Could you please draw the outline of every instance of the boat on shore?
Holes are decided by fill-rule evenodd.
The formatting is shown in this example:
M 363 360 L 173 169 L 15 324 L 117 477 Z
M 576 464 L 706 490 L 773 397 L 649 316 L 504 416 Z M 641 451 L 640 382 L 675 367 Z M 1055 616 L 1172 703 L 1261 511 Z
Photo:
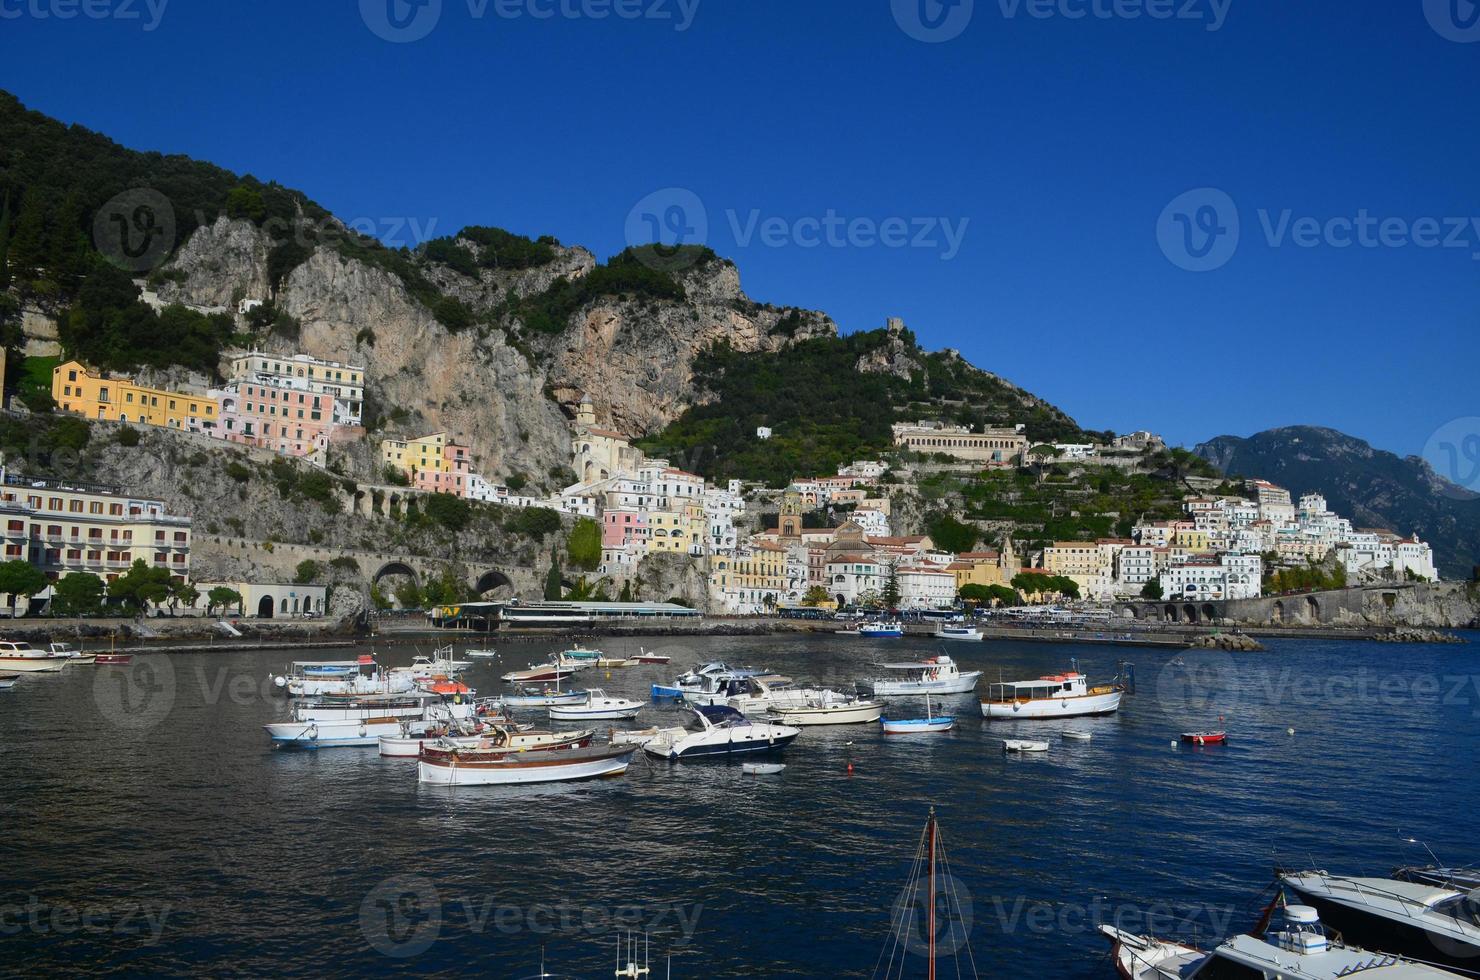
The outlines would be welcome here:
M 698 729 L 672 729 L 646 742 L 642 747 L 645 752 L 655 757 L 672 760 L 728 755 L 760 753 L 784 750 L 801 733 L 799 728 L 763 721 L 749 719 L 734 709 L 724 706 L 699 706 L 692 709 Z
M 643 702 L 610 696 L 602 689 L 590 689 L 585 692 L 585 697 L 583 701 L 566 704 L 552 705 L 547 709 L 550 718 L 558 720 L 625 720 L 634 718 L 644 706 Z
M 916 662 L 885 663 L 876 665 L 889 673 L 884 676 L 858 682 L 857 687 L 861 693 L 876 697 L 931 693 L 936 694 L 965 693 L 974 690 L 980 676 L 980 671 L 962 671 L 951 657 L 943 653 L 935 657 Z
M 887 735 L 937 733 L 950 731 L 954 728 L 955 719 L 953 715 L 943 715 L 937 716 L 932 713 L 930 697 L 928 692 L 925 697 L 926 714 L 924 718 L 908 719 L 898 719 L 880 718 L 883 733 Z
M 1322 871 L 1280 873 L 1280 883 L 1303 903 L 1317 909 L 1322 920 L 1348 938 L 1368 948 L 1425 961 L 1473 975 L 1480 974 L 1480 889 L 1469 881 L 1405 880 L 1395 877 L 1346 877 Z
M 71 658 L 48 650 L 42 650 L 31 647 L 29 643 L 22 641 L 0 641 L 0 671 L 20 673 L 60 672 L 69 663 Z
M 1208 954 L 1190 945 L 1130 933 L 1110 924 L 1100 924 L 1099 931 L 1110 940 L 1116 971 L 1125 980 L 1164 980 L 1199 977 L 1282 978 L 1289 980 L 1334 980 L 1357 976 L 1385 980 L 1433 980 L 1455 978 L 1456 974 L 1418 962 L 1346 944 L 1328 937 L 1316 908 L 1297 904 L 1284 907 L 1276 925 L 1231 937 Z
M 418 782 L 449 786 L 502 785 L 570 781 L 619 776 L 626 771 L 637 747 L 600 745 L 580 748 L 566 748 L 543 751 L 511 752 L 499 750 L 453 749 L 445 753 L 425 749 L 418 759 Z
M 771 709 L 768 716 L 783 724 L 797 727 L 852 724 L 870 724 L 880 720 L 885 706 L 883 701 L 852 696 L 824 690 L 804 703 L 782 705 Z
M 975 626 L 965 625 L 941 624 L 932 636 L 936 639 L 943 640 L 973 642 L 982 642 L 985 636 Z
M 1079 672 L 1076 668 L 1063 674 L 1043 676 L 1033 680 L 997 683 L 990 685 L 986 696 L 981 699 L 981 714 L 988 719 L 1026 720 L 1108 715 L 1118 710 L 1126 688 L 1119 676 L 1112 684 L 1090 687 L 1085 675 Z

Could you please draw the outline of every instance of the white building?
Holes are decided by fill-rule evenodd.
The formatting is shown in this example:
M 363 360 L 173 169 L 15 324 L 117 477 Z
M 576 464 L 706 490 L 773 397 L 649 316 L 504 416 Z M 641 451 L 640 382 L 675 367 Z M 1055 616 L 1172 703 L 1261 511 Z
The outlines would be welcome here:
M 910 609 L 934 609 L 952 607 L 956 598 L 955 575 L 945 567 L 938 565 L 916 565 L 912 566 L 901 566 L 896 569 L 897 582 L 900 593 L 900 607 Z
M 761 426 L 756 428 L 756 437 L 761 440 L 768 440 L 772 437 L 773 433 L 770 427 Z
M 231 358 L 230 379 L 234 381 L 257 381 L 264 383 L 273 378 L 285 386 L 312 392 L 328 394 L 336 399 L 335 421 L 342 425 L 357 426 L 361 424 L 364 395 L 364 367 L 323 360 L 300 354 L 283 356 L 254 351 Z

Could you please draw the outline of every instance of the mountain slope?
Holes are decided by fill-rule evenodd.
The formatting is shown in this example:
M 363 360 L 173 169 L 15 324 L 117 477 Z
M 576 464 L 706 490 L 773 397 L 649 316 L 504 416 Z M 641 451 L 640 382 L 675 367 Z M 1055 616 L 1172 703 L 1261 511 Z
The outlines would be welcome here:
M 1355 526 L 1389 528 L 1403 534 L 1415 533 L 1432 545 L 1441 574 L 1447 578 L 1468 578 L 1480 557 L 1480 497 L 1438 477 L 1426 462 L 1416 457 L 1403 458 L 1373 447 L 1364 441 L 1327 428 L 1294 426 L 1265 431 L 1249 437 L 1220 436 L 1196 447 L 1194 451 L 1226 474 L 1265 479 L 1288 488 L 1294 496 L 1309 492 L 1322 492 L 1333 510 L 1351 519 Z

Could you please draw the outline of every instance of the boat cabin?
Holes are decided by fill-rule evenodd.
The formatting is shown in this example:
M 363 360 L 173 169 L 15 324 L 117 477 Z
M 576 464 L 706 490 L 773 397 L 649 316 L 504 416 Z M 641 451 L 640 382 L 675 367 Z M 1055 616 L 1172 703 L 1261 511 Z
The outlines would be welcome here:
M 1085 696 L 1089 693 L 1086 675 L 1075 672 L 1056 675 L 1047 675 L 1034 680 L 990 684 L 985 700 L 1003 702 L 1041 700 Z

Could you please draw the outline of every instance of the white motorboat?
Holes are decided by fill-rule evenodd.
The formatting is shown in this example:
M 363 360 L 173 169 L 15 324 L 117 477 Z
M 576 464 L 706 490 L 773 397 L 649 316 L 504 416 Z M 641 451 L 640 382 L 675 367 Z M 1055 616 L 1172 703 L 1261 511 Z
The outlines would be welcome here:
M 780 675 L 768 674 L 740 679 L 734 686 L 739 691 L 728 698 L 706 702 L 724 704 L 735 709 L 748 716 L 761 716 L 776 708 L 805 706 L 833 692 L 799 685 L 789 678 Z M 687 694 L 684 699 L 690 700 Z
M 747 667 L 732 667 L 721 661 L 713 661 L 697 665 L 678 677 L 675 682 L 675 687 L 683 689 L 695 689 L 702 686 L 704 677 L 720 674 L 726 674 L 737 677 L 755 676 L 768 673 L 768 671 Z
M 1327 937 L 1316 909 L 1301 904 L 1285 906 L 1281 920 L 1261 937 L 1247 934 L 1235 935 L 1207 954 L 1189 945 L 1132 934 L 1109 924 L 1101 924 L 1098 930 L 1110 940 L 1117 971 L 1125 980 L 1166 980 L 1170 978 L 1219 977 L 1284 978 L 1288 980 L 1330 980 L 1358 976 L 1375 980 L 1452 980 L 1456 974 L 1416 962 L 1348 945 Z
M 861 637 L 886 638 L 896 638 L 905 636 L 903 623 L 896 620 L 889 620 L 885 619 L 861 624 L 857 630 L 857 635 Z
M 794 689 L 791 678 L 775 674 L 755 674 L 747 670 L 734 673 L 727 672 L 703 676 L 698 686 L 685 689 L 682 696 L 684 701 L 690 705 L 707 704 L 727 704 L 733 700 L 748 703 L 753 710 L 747 712 L 741 703 L 729 705 L 750 715 L 764 712 L 762 702 L 768 702 L 773 697 L 782 698 L 782 692 Z
M 454 786 L 481 785 L 500 785 L 568 781 L 617 776 L 625 772 L 637 748 L 600 745 L 583 748 L 563 748 L 540 751 L 514 752 L 453 749 L 443 753 L 433 749 L 424 750 L 418 761 L 418 780 L 423 783 Z
M 961 671 L 953 659 L 944 653 L 935 657 L 916 662 L 886 663 L 877 665 L 890 673 L 882 677 L 861 681 L 857 686 L 862 693 L 878 697 L 931 693 L 936 694 L 965 693 L 975 689 L 981 671 Z
M 979 642 L 983 641 L 984 637 L 980 630 L 973 626 L 963 625 L 941 624 L 933 635 L 935 639 L 958 641 Z
M 1118 710 L 1125 688 L 1118 678 L 1112 684 L 1090 687 L 1086 676 L 1076 669 L 1062 674 L 1042 676 L 1034 680 L 990 684 L 987 696 L 981 699 L 981 713 L 986 718 L 1015 720 L 1093 716 L 1110 714 Z
M 606 656 L 602 650 L 576 647 L 562 651 L 554 656 L 552 662 L 560 666 L 578 670 L 589 668 L 619 668 L 631 665 L 630 661 L 624 658 L 614 658 Z
M 911 734 L 936 733 L 950 731 L 954 726 L 954 716 L 950 715 L 934 716 L 931 709 L 930 696 L 927 692 L 925 697 L 926 707 L 926 714 L 924 718 L 910 719 L 898 719 L 880 718 L 883 734 Z
M 553 705 L 548 708 L 548 714 L 552 719 L 563 720 L 614 720 L 634 718 L 644 706 L 643 702 L 609 696 L 603 689 L 588 689 L 585 701 L 568 704 Z
M 1061 733 L 1063 738 L 1072 740 L 1087 741 L 1091 739 L 1093 735 L 1089 732 L 1080 730 L 1066 730 Z
M 495 659 L 498 655 L 495 649 L 473 649 L 471 648 L 465 651 L 465 656 L 471 659 Z
M 51 672 L 60 672 L 70 661 L 70 657 L 34 648 L 24 641 L 0 641 L 0 671 L 24 673 Z
M 318 697 L 326 695 L 359 695 L 408 693 L 415 687 L 416 678 L 411 672 L 403 670 L 393 671 L 381 670 L 370 655 L 364 655 L 353 661 L 301 661 L 291 663 L 283 674 L 273 677 L 274 685 L 294 697 Z
M 523 670 L 511 671 L 502 675 L 501 679 L 506 683 L 517 684 L 525 684 L 545 682 L 556 682 L 566 679 L 576 672 L 577 668 L 550 663 L 542 665 L 531 665 Z
M 665 736 L 681 736 L 687 731 L 681 727 L 669 727 L 653 726 L 645 729 L 629 730 L 609 729 L 609 742 L 613 745 L 625 745 L 642 746 L 657 738 Z
M 96 654 L 86 654 L 67 643 L 61 642 L 54 642 L 49 644 L 48 651 L 54 655 L 66 658 L 68 666 L 81 666 L 94 665 L 96 661 Z
M 1480 968 L 1480 889 L 1468 881 L 1337 876 L 1321 871 L 1281 874 L 1281 883 L 1302 902 L 1316 908 L 1322 920 L 1341 933 L 1369 947 L 1472 973 Z
M 17 673 L 0 673 L 0 690 L 7 690 L 13 687 L 17 682 L 21 675 Z
M 555 705 L 581 704 L 586 700 L 588 692 L 584 690 L 561 691 L 558 684 L 554 687 L 537 688 L 528 686 L 517 688 L 514 693 L 503 695 L 500 699 L 506 707 L 547 707 Z
M 800 734 L 800 729 L 786 725 L 748 719 L 733 708 L 725 706 L 699 706 L 692 709 L 699 728 L 670 730 L 643 744 L 644 752 L 656 757 L 673 760 L 712 756 L 757 753 L 782 750 Z
M 273 743 L 283 748 L 377 747 L 381 736 L 400 736 L 403 720 L 447 721 L 471 718 L 477 713 L 475 703 L 470 700 L 439 701 L 434 694 L 421 693 L 407 696 L 372 696 L 356 700 L 328 699 L 299 702 L 293 706 L 292 720 L 263 725 Z
M 771 775 L 781 773 L 786 767 L 785 763 L 760 763 L 746 762 L 741 765 L 742 773 L 749 775 Z
M 430 656 L 422 654 L 415 655 L 408 669 L 431 676 L 456 674 L 472 666 L 470 661 L 454 659 L 454 647 L 450 644 L 435 648 Z
M 1047 752 L 1050 746 L 1048 741 L 1040 740 L 1014 739 L 1004 739 L 1003 744 L 1004 752 L 1010 753 L 1014 752 L 1023 753 L 1038 753 Z
M 772 709 L 769 715 L 782 723 L 794 726 L 810 726 L 871 723 L 881 720 L 884 708 L 884 701 L 861 698 L 825 690 L 803 704 L 779 706 Z

